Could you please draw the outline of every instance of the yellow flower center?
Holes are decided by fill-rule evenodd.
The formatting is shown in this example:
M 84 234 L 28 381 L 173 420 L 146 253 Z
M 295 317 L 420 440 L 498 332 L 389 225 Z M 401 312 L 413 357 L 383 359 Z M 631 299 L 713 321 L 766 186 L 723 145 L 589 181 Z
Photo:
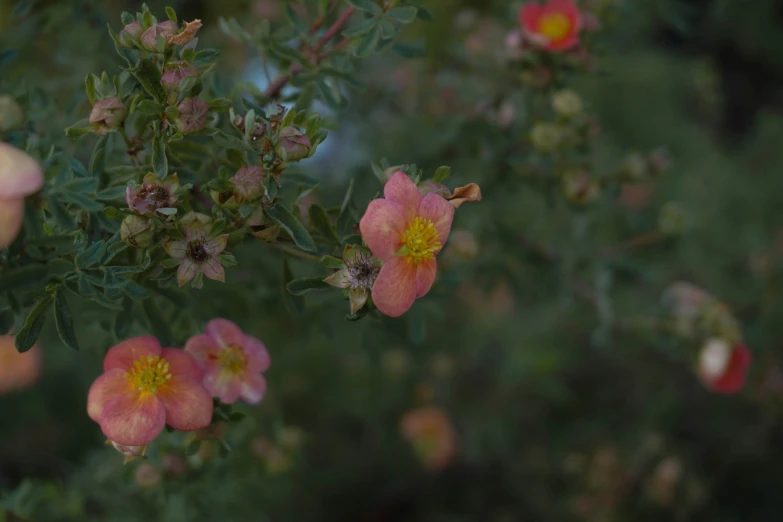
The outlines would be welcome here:
M 569 18 L 565 15 L 561 13 L 551 13 L 542 16 L 539 22 L 539 32 L 551 40 L 556 41 L 560 40 L 567 36 L 573 26 Z
M 404 244 L 398 255 L 407 255 L 417 264 L 425 260 L 434 259 L 436 253 L 441 247 L 437 230 L 434 224 L 431 220 L 425 218 L 417 217 L 407 227 L 402 238 Z
M 155 393 L 159 387 L 169 380 L 173 376 L 169 373 L 170 365 L 166 360 L 158 356 L 152 357 L 143 357 L 135 361 L 129 372 L 129 377 L 134 386 L 140 391 L 147 391 Z
M 223 370 L 237 375 L 243 373 L 247 365 L 247 356 L 242 348 L 234 345 L 230 345 L 218 353 L 219 362 Z

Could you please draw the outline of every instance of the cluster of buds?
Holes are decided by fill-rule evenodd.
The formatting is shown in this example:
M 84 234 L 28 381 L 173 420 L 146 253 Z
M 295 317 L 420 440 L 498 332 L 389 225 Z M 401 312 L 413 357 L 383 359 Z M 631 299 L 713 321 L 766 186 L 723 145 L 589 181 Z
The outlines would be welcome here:
M 184 45 L 194 39 L 197 32 L 202 26 L 201 21 L 185 22 L 181 28 L 177 23 L 175 18 L 160 22 L 146 9 L 143 13 L 137 14 L 135 21 L 131 15 L 123 16 L 123 20 L 127 22 L 118 36 L 118 42 L 122 47 L 163 54 L 174 45 Z
M 700 348 L 697 359 L 697 374 L 707 388 L 718 393 L 735 393 L 744 386 L 747 371 L 751 361 L 751 355 L 742 338 L 739 323 L 724 303 L 706 291 L 692 284 L 685 282 L 678 282 L 671 285 L 665 292 L 662 299 L 670 314 L 674 333 L 683 339 L 700 343 Z

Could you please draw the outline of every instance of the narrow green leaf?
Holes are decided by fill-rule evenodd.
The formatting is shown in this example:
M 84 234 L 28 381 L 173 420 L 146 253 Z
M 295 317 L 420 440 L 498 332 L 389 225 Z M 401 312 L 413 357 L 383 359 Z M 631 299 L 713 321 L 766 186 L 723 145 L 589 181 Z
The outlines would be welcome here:
M 418 9 L 413 6 L 402 6 L 393 8 L 386 12 L 387 17 L 399 22 L 406 24 L 413 22 L 416 18 L 418 13 Z
M 381 38 L 385 40 L 395 37 L 396 31 L 395 27 L 389 20 L 383 19 L 380 24 L 381 32 Z
M 345 264 L 343 260 L 332 256 L 323 256 L 320 261 L 322 265 L 326 268 L 331 269 L 345 269 Z
M 444 181 L 450 176 L 452 168 L 448 166 L 440 166 L 436 171 L 432 180 L 438 183 L 442 183 Z
M 371 29 L 377 25 L 378 21 L 376 18 L 369 18 L 343 31 L 342 35 L 349 38 L 353 38 L 367 34 Z
M 313 204 L 308 208 L 308 213 L 311 222 L 318 232 L 325 238 L 333 242 L 334 244 L 339 245 L 340 241 L 334 229 L 324 208 L 318 204 Z
M 360 10 L 366 11 L 376 15 L 382 13 L 383 11 L 381 7 L 378 4 L 371 0 L 347 0 L 347 2 L 356 8 Z
M 354 51 L 355 56 L 361 58 L 365 58 L 371 54 L 377 47 L 380 39 L 380 28 L 376 25 L 360 40 Z
M 75 257 L 75 263 L 78 269 L 86 269 L 97 265 L 105 254 L 106 252 L 106 244 L 104 241 L 100 241 L 93 244 Z
M 152 144 L 152 162 L 154 171 L 159 179 L 165 179 L 168 175 L 168 162 L 166 154 L 166 146 L 162 135 L 153 139 Z
M 404 42 L 396 43 L 391 47 L 396 53 L 405 58 L 420 58 L 426 55 L 426 50 L 424 46 L 424 40 L 413 42 Z
M 268 216 L 280 225 L 291 237 L 299 248 L 308 252 L 317 252 L 317 246 L 312 238 L 304 227 L 294 215 L 282 205 L 279 204 L 266 211 Z
M 89 164 L 89 175 L 97 175 L 102 174 L 105 167 L 105 161 L 104 163 L 106 149 L 108 141 L 108 135 L 104 135 L 98 140 L 92 154 Z
M 166 90 L 161 83 L 161 73 L 156 64 L 152 60 L 145 58 L 141 58 L 132 71 L 132 72 L 144 89 L 159 103 L 165 103 L 167 96 Z
M 38 340 L 46 320 L 46 312 L 51 304 L 53 299 L 52 295 L 47 295 L 39 301 L 29 314 L 24 325 L 16 335 L 15 342 L 17 350 L 21 353 L 26 352 L 32 348 Z
M 177 17 L 176 13 L 172 7 L 166 5 L 165 9 L 168 19 L 176 24 L 178 23 Z
M 228 98 L 217 98 L 210 101 L 209 104 L 210 110 L 216 112 L 224 112 L 229 110 L 232 106 L 232 101 Z
M 91 105 L 95 105 L 97 102 L 95 83 L 95 76 L 92 74 L 88 74 L 85 79 L 85 83 L 86 93 Z
M 64 292 L 61 287 L 55 294 L 54 299 L 54 310 L 56 327 L 61 340 L 68 347 L 74 350 L 79 350 L 79 346 L 74 327 L 74 321 Z
M 287 286 L 293 279 L 293 275 L 290 269 L 288 258 L 287 256 L 283 258 L 282 269 L 281 292 L 284 305 L 291 315 L 300 315 L 304 310 L 304 299 L 298 296 L 295 296 L 288 292 Z
M 294 279 L 286 285 L 287 290 L 294 296 L 299 296 L 303 295 L 311 290 L 324 289 L 332 288 L 330 284 L 323 282 L 324 277 L 310 277 L 306 278 Z

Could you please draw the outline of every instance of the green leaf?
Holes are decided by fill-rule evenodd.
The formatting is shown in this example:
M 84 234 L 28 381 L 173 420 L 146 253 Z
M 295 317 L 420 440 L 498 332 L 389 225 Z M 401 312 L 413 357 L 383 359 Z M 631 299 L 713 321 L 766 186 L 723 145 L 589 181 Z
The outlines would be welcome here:
M 354 51 L 355 57 L 364 58 L 370 55 L 377 47 L 380 39 L 380 28 L 376 25 L 360 40 Z
M 161 83 L 161 73 L 156 64 L 152 60 L 145 58 L 141 58 L 137 63 L 132 72 L 144 89 L 159 103 L 165 103 L 167 96 L 166 90 Z
M 302 278 L 293 280 L 286 285 L 286 289 L 294 296 L 299 296 L 303 295 L 311 290 L 332 288 L 331 286 L 323 281 L 324 277 L 309 277 L 307 278 Z
M 166 5 L 165 9 L 168 19 L 177 24 L 178 22 L 176 13 L 172 7 Z
M 136 18 L 130 13 L 124 10 L 121 14 L 121 19 L 123 26 L 128 25 L 136 21 Z
M 36 289 L 42 288 L 46 282 L 49 270 L 46 265 L 38 264 L 27 264 L 19 268 L 8 270 L 0 274 L 0 294 L 10 291 L 14 291 Z
M 143 114 L 148 115 L 158 115 L 164 111 L 164 106 L 152 100 L 146 99 L 138 103 L 136 109 Z
M 358 37 L 366 34 L 374 27 L 378 24 L 378 20 L 375 18 L 369 18 L 342 32 L 343 36 L 350 38 Z
M 153 168 L 156 174 L 159 179 L 165 179 L 168 175 L 168 161 L 166 155 L 166 145 L 163 140 L 163 136 L 160 136 L 153 139 L 152 144 L 152 158 Z
M 217 98 L 210 101 L 209 104 L 210 110 L 216 112 L 224 112 L 229 110 L 232 106 L 232 101 L 227 98 Z
M 88 170 L 90 175 L 102 174 L 105 166 L 104 160 L 108 139 L 108 135 L 103 136 L 97 141 L 90 160 Z
M 372 0 L 347 0 L 347 2 L 356 8 L 360 10 L 369 12 L 376 15 L 383 12 L 382 8 Z
M 125 214 L 121 212 L 118 208 L 111 206 L 107 206 L 103 211 L 104 216 L 109 219 L 114 220 L 122 220 L 125 218 Z M 98 198 L 101 199 L 103 198 Z
M 113 201 L 117 200 L 124 199 L 126 194 L 127 189 L 126 186 L 120 186 L 107 189 L 97 192 L 95 196 L 97 200 L 109 201 Z M 104 209 L 104 216 L 105 214 L 108 209 Z
M 90 212 L 94 212 L 101 211 L 104 207 L 104 205 L 94 200 L 93 198 L 87 197 L 81 194 L 72 192 L 60 192 L 60 198 L 65 201 L 76 204 L 77 206 L 81 207 L 81 210 L 86 210 Z
M 96 90 L 95 85 L 96 77 L 92 74 L 88 74 L 85 79 L 85 83 L 86 93 L 91 105 L 95 105 L 97 103 Z
M 385 40 L 389 39 L 394 37 L 396 33 L 396 29 L 392 23 L 385 19 L 382 20 L 380 25 L 381 27 L 381 38 Z
M 320 234 L 325 238 L 331 241 L 336 245 L 340 245 L 340 241 L 334 229 L 324 208 L 318 204 L 312 204 L 308 210 L 308 214 L 313 225 Z
M 434 16 L 430 10 L 426 7 L 420 5 L 416 5 L 417 11 L 417 18 L 422 21 L 429 22 L 434 20 Z
M 423 40 L 419 40 L 419 41 L 407 43 L 408 42 L 402 42 L 394 44 L 392 48 L 396 53 L 405 58 L 420 58 L 426 55 L 426 51 Z
M 106 244 L 104 241 L 100 241 L 93 244 L 75 257 L 75 263 L 78 269 L 85 269 L 93 267 L 97 265 L 106 253 Z
M 26 352 L 32 348 L 38 340 L 46 320 L 46 312 L 51 304 L 53 299 L 52 295 L 47 295 L 39 301 L 29 314 L 24 325 L 16 335 L 15 342 L 17 350 L 21 353 Z
M 417 18 L 418 9 L 413 6 L 401 6 L 393 8 L 386 12 L 387 17 L 399 22 L 406 24 L 413 22 Z
M 78 341 L 75 332 L 73 318 L 64 292 L 61 287 L 55 294 L 54 299 L 54 311 L 56 327 L 61 340 L 68 347 L 74 350 L 79 350 Z
M 226 148 L 233 148 L 250 152 L 255 152 L 252 146 L 243 140 L 220 131 L 213 136 L 213 140 L 218 146 Z
M 291 315 L 298 315 L 302 313 L 304 309 L 304 302 L 302 298 L 291 294 L 287 291 L 287 286 L 293 279 L 293 275 L 290 269 L 288 258 L 287 256 L 283 258 L 282 269 L 282 286 L 281 291 L 283 302 L 285 307 Z
M 448 166 L 440 166 L 436 171 L 432 180 L 438 183 L 442 183 L 444 181 L 450 176 L 452 168 Z
M 91 127 L 87 126 L 78 126 L 81 124 L 76 124 L 72 126 L 65 129 L 65 133 L 66 137 L 72 140 L 76 140 L 91 132 Z
M 148 298 L 150 294 L 149 290 L 145 288 L 130 280 L 125 280 L 128 282 L 122 287 L 122 291 L 129 297 L 134 300 L 140 300 Z
M 304 227 L 294 215 L 282 205 L 279 204 L 266 210 L 267 215 L 281 226 L 291 237 L 299 248 L 308 252 L 317 252 L 317 246 L 312 238 Z

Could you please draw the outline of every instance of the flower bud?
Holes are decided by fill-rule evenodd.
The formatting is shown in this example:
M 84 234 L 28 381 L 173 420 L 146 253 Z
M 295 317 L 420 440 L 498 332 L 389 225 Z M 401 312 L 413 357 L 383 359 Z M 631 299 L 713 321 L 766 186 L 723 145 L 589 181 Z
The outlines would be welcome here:
M 153 236 L 153 231 L 151 230 L 149 220 L 143 217 L 135 215 L 129 215 L 122 222 L 120 231 L 122 241 L 126 242 L 133 247 L 146 248 L 149 244 Z
M 597 181 L 593 180 L 586 171 L 580 170 L 566 172 L 563 177 L 563 194 L 569 202 L 579 204 L 587 204 L 596 200 L 600 195 L 601 191 L 600 186 Z
M 546 153 L 550 153 L 558 148 L 563 137 L 561 130 L 558 125 L 548 122 L 539 122 L 534 125 L 531 134 L 531 141 L 534 147 L 541 152 Z
M 141 35 L 140 40 L 141 46 L 148 51 L 163 53 L 169 47 L 168 36 L 173 35 L 177 32 L 177 25 L 172 21 L 168 20 L 154 25 L 149 28 Z
M 21 107 L 11 95 L 0 94 L 0 132 L 7 132 L 20 125 L 24 120 L 24 113 Z
M 110 129 L 121 127 L 124 122 L 128 112 L 126 106 L 116 97 L 101 99 L 95 104 L 89 117 L 89 121 L 92 126 L 94 132 L 99 135 L 107 135 Z
M 279 156 L 284 157 L 289 161 L 297 161 L 310 156 L 311 150 L 311 143 L 308 137 L 296 128 L 291 126 L 280 129 L 278 145 L 276 151 Z
M 142 28 L 138 22 L 133 22 L 126 25 L 120 33 L 119 32 L 118 38 L 120 45 L 127 48 L 135 48 L 139 42 L 143 32 Z
M 583 103 L 581 97 L 574 91 L 566 89 L 557 92 L 552 95 L 552 106 L 558 116 L 566 119 L 570 119 L 578 116 L 582 113 L 583 107 Z
M 660 232 L 666 235 L 670 235 L 674 236 L 683 234 L 687 229 L 688 223 L 687 216 L 683 209 L 676 203 L 668 203 L 660 209 L 658 220 L 658 227 Z
M 202 130 L 206 125 L 208 116 L 209 106 L 207 102 L 197 98 L 190 98 L 182 101 L 178 106 L 179 116 L 176 122 L 178 129 L 184 134 L 190 134 Z
M 232 179 L 234 187 L 234 191 L 241 201 L 253 201 L 258 199 L 265 194 L 264 181 L 267 176 L 262 167 L 258 166 L 247 166 L 239 169 Z
M 169 91 L 177 91 L 180 84 L 183 79 L 189 76 L 197 77 L 197 71 L 188 63 L 181 61 L 167 63 L 166 69 L 161 78 L 161 82 Z

